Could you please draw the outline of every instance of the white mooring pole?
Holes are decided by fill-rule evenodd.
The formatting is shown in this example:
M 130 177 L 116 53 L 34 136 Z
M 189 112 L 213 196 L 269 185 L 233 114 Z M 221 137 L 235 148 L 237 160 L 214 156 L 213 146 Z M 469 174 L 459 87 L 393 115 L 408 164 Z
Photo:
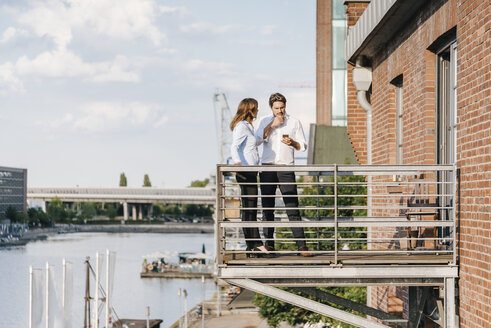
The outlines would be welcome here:
M 29 269 L 29 323 L 28 327 L 31 328 L 32 328 L 33 320 L 32 318 L 33 314 L 33 270 L 32 266 L 30 266 Z
M 95 284 L 95 292 L 94 303 L 95 321 L 93 325 L 94 328 L 99 328 L 99 285 L 100 281 L 99 272 L 100 268 L 99 267 L 99 263 L 100 255 L 98 251 L 96 254 L 96 263 Z
M 50 263 L 46 262 L 46 307 L 45 305 L 46 313 L 46 328 L 49 328 L 49 264 Z

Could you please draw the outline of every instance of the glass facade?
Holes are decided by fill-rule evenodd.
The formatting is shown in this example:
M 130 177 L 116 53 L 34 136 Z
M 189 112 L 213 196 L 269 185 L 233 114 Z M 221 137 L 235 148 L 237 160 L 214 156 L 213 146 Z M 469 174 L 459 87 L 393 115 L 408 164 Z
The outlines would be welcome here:
M 27 170 L 14 168 L 0 167 L 0 220 L 5 219 L 5 214 L 9 206 L 14 207 L 19 212 L 23 212 L 26 206 L 27 188 Z
M 347 32 L 347 21 L 344 3 L 344 0 L 332 0 L 332 74 L 331 78 L 332 84 L 332 101 L 331 105 L 332 111 L 331 116 L 333 126 L 347 126 L 347 65 L 344 56 L 345 49 L 344 44 Z

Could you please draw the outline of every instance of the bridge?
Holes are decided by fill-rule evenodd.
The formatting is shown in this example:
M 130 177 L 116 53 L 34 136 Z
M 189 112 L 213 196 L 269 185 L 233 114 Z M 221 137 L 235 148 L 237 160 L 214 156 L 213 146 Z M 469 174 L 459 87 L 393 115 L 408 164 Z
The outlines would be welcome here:
M 147 187 L 133 188 L 125 187 L 109 188 L 65 187 L 45 187 L 43 188 L 35 187 L 27 189 L 27 199 L 30 201 L 42 201 L 43 210 L 46 210 L 46 203 L 51 201 L 55 197 L 60 199 L 62 202 L 72 204 L 76 202 L 90 202 L 113 203 L 119 203 L 123 204 L 124 216 L 125 221 L 129 218 L 129 207 L 132 211 L 132 217 L 135 221 L 137 217 L 141 219 L 143 215 L 143 207 L 147 205 L 149 216 L 153 215 L 153 203 L 179 204 L 214 205 L 216 201 L 214 188 L 161 188 Z

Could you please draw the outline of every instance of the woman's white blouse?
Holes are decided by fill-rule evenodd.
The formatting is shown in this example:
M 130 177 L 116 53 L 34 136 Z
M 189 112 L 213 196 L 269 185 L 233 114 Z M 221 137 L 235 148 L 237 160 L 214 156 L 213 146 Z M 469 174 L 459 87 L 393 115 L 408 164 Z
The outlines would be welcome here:
M 233 130 L 233 135 L 231 147 L 231 152 L 232 162 L 235 163 L 241 162 L 243 166 L 244 165 L 259 165 L 258 145 L 262 143 L 262 139 L 255 136 L 253 125 L 248 122 L 244 120 L 237 123 L 237 124 Z

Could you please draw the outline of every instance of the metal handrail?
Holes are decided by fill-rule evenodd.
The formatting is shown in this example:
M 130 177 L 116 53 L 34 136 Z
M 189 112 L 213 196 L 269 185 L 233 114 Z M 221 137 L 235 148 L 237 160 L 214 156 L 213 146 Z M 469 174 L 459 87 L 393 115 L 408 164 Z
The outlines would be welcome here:
M 285 165 L 251 166 L 217 165 L 216 230 L 217 262 L 218 266 L 229 265 L 228 255 L 246 255 L 244 238 L 241 234 L 241 228 L 276 228 L 275 242 L 286 247 L 273 252 L 279 254 L 294 254 L 299 252 L 286 248 L 295 241 L 289 228 L 298 227 L 309 229 L 304 239 L 310 247 L 313 254 L 332 254 L 336 265 L 342 263 L 342 254 L 405 254 L 409 256 L 417 254 L 452 254 L 451 264 L 456 264 L 456 171 L 454 165 L 309 165 L 289 166 Z M 262 207 L 260 199 L 268 197 L 280 202 L 283 196 L 278 190 L 276 195 L 262 196 L 258 187 L 258 194 L 246 196 L 259 199 L 257 207 L 243 207 L 240 203 L 240 185 L 297 185 L 298 193 L 287 196 L 299 198 L 299 206 L 294 208 L 281 205 L 271 208 Z M 258 182 L 238 183 L 232 180 L 234 172 L 275 172 L 293 172 L 303 180 L 295 182 L 272 183 Z M 261 210 L 274 209 L 277 217 L 285 217 L 285 211 L 300 210 L 302 221 L 261 221 Z M 257 210 L 258 222 L 244 222 L 239 219 L 239 212 L 245 210 Z M 275 263 L 282 264 L 281 258 L 276 258 Z M 330 243 L 332 249 L 321 248 Z M 328 233 L 332 238 L 321 238 Z M 428 220 L 432 214 L 436 219 Z

